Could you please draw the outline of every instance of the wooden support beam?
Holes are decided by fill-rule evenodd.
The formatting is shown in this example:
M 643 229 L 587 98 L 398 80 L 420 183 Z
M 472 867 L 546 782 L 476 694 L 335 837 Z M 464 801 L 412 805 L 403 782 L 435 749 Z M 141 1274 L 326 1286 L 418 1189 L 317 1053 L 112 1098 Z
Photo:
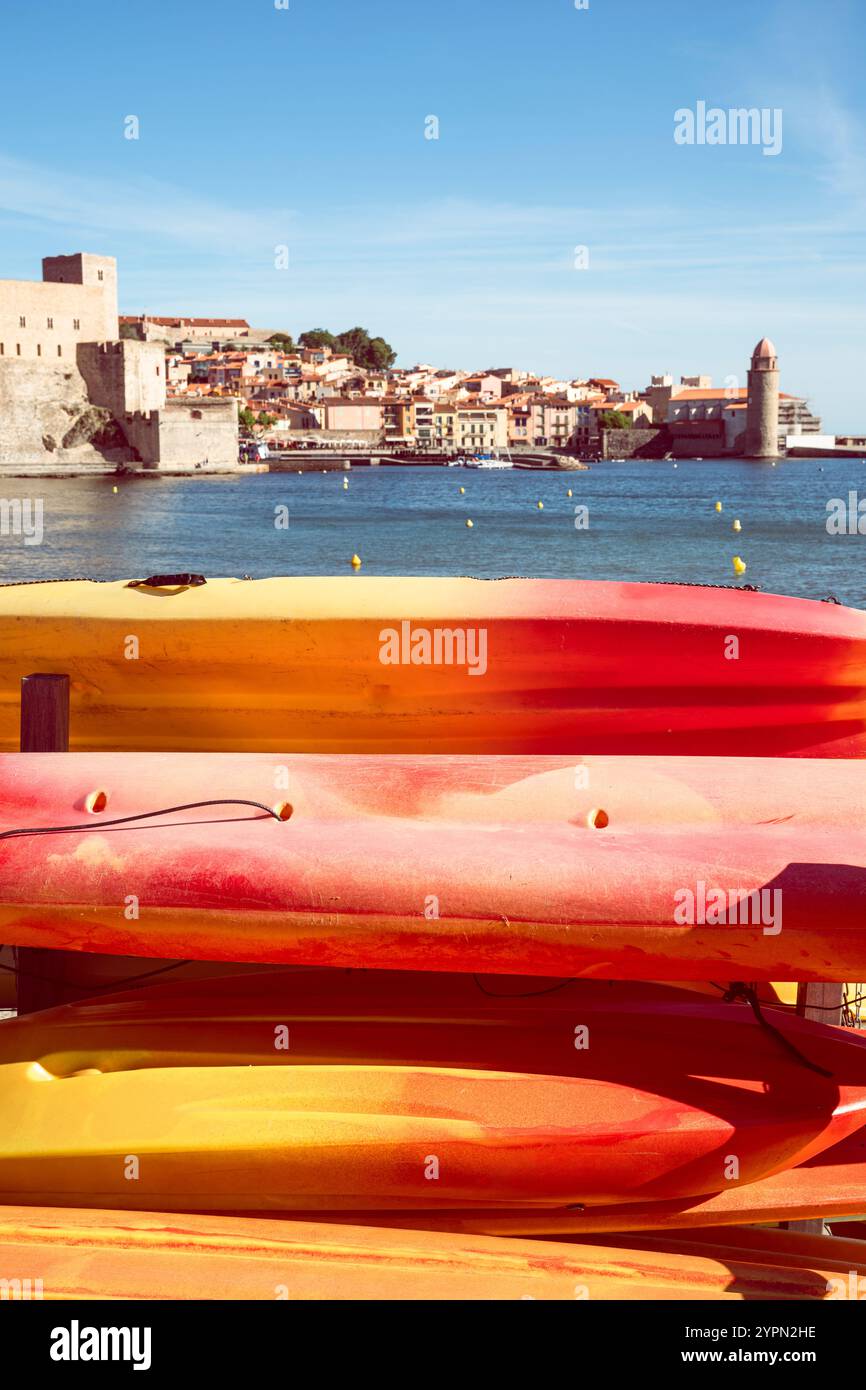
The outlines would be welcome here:
M 840 983 L 801 983 L 798 988 L 797 1011 L 803 1016 L 816 1021 L 839 1026 L 842 1021 L 844 984 Z
M 67 675 L 39 673 L 24 677 L 21 684 L 20 748 L 22 752 L 67 752 L 69 745 L 69 722 L 70 704 L 69 679 Z M 15 957 L 18 973 L 16 982 L 17 1010 L 20 1015 L 68 1002 L 82 993 L 75 985 L 77 953 L 28 948 L 16 948 Z
M 840 1025 L 842 1020 L 842 1009 L 844 985 L 840 983 L 817 983 L 812 982 L 798 984 L 797 1011 L 800 1015 L 822 1023 Z M 784 1223 L 786 1228 L 807 1235 L 828 1235 L 829 1231 L 823 1218 L 815 1218 Z

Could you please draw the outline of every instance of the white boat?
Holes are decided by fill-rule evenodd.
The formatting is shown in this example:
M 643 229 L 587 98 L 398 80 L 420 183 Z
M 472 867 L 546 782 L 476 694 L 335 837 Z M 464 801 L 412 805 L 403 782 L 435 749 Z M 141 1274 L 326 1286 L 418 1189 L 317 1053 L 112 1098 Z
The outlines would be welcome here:
M 466 460 L 466 467 L 482 469 L 508 469 L 514 466 L 510 456 L 504 456 L 489 454 L 487 455 L 478 455 L 473 458 Z

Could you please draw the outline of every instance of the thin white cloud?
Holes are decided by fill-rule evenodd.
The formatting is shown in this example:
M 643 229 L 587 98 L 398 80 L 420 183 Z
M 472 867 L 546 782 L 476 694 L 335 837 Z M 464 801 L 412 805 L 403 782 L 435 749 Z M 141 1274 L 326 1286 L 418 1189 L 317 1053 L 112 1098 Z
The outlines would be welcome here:
M 225 250 L 262 241 L 263 230 L 261 214 L 239 210 L 188 195 L 181 188 L 144 176 L 133 176 L 123 181 L 67 173 L 0 155 L 0 211 L 35 222 L 103 235 L 107 232 L 137 235 L 172 242 Z M 272 214 L 273 226 L 285 228 L 293 214 Z

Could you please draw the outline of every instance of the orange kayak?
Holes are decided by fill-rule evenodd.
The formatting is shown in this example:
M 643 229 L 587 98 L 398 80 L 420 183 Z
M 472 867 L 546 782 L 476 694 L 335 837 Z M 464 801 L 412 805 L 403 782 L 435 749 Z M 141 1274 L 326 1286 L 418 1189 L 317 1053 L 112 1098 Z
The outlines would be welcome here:
M 0 761 L 0 940 L 14 945 L 186 959 L 635 979 L 857 979 L 866 974 L 866 782 L 858 761 L 752 759 L 513 758 L 146 755 L 16 754 Z
M 827 1299 L 838 1281 L 866 1270 L 863 1260 L 855 1263 L 842 1242 L 825 1241 L 821 1250 L 777 1242 L 773 1251 L 756 1231 L 754 1245 L 720 1249 L 629 1249 L 617 1244 L 595 1245 L 279 1220 L 3 1206 L 0 1210 L 0 1265 L 7 1273 L 11 1295 L 46 1299 L 219 1300 L 520 1300 L 525 1299 L 660 1300 Z
M 858 757 L 866 756 L 866 613 L 833 604 L 732 589 L 695 586 L 526 579 L 346 578 L 211 579 L 195 587 L 171 582 L 148 586 L 80 581 L 0 586 L 0 749 L 18 748 L 20 678 L 35 672 L 68 673 L 72 692 L 71 740 L 75 750 L 347 752 L 353 753 L 644 754 Z
M 387 1213 L 378 1220 L 389 1225 L 491 1235 L 583 1239 L 590 1235 L 650 1231 L 663 1232 L 822 1218 L 834 1223 L 866 1213 L 866 1132 L 862 1129 L 798 1167 L 737 1188 L 730 1188 L 698 1200 L 592 1206 L 570 1212 L 506 1211 Z
M 336 978 L 315 972 L 163 986 L 0 1023 L 0 1103 L 7 1134 L 0 1146 L 0 1200 L 191 1210 L 364 1210 L 479 1207 L 588 1207 L 697 1197 L 748 1184 L 801 1163 L 866 1125 L 866 1037 L 780 1014 L 773 1034 L 745 1007 L 661 987 L 580 981 L 550 996 L 499 999 L 483 993 L 471 977 L 407 976 L 360 972 Z M 129 1181 L 122 1156 L 137 1155 L 142 1171 Z

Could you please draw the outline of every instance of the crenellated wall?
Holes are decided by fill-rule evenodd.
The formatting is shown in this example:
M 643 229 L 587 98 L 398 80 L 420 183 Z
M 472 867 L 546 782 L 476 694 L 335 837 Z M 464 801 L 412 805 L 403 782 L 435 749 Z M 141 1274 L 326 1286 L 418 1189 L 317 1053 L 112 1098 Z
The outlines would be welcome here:
M 165 357 L 162 347 L 157 343 L 147 343 L 135 340 L 79 344 L 77 350 L 77 365 L 86 383 L 89 396 L 94 403 L 106 407 L 119 419 L 128 414 L 157 411 L 164 407 L 166 400 Z

